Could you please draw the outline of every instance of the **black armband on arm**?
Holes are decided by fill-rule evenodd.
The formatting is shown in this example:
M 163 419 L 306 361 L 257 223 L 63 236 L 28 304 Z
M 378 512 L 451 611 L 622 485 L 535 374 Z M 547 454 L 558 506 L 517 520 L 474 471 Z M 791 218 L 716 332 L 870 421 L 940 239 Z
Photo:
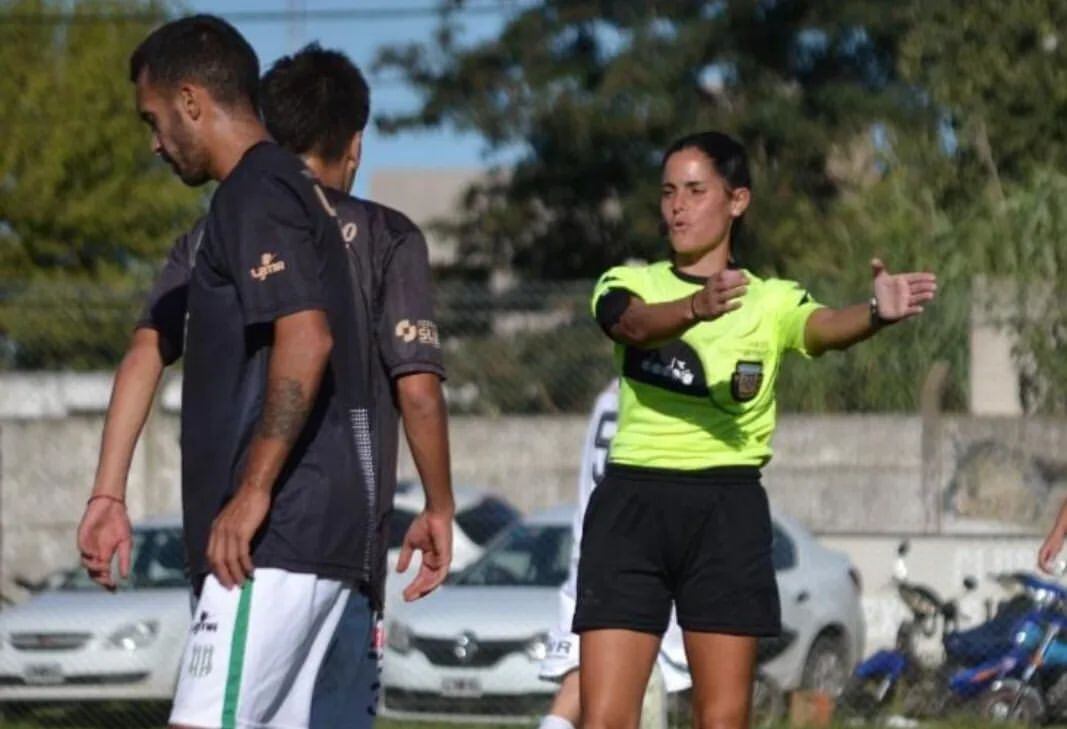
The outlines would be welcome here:
M 596 320 L 604 332 L 610 336 L 612 328 L 620 321 L 622 316 L 630 305 L 632 293 L 624 289 L 611 289 L 605 293 L 597 300 L 596 309 Z

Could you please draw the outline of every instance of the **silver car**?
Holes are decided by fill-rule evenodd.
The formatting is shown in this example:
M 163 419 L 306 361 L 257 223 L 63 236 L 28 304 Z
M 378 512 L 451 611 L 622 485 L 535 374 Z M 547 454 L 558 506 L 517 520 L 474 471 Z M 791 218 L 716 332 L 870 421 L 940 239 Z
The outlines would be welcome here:
M 484 555 L 436 591 L 420 601 L 395 605 L 386 623 L 386 647 L 383 665 L 384 709 L 392 714 L 530 715 L 545 709 L 556 687 L 538 678 L 538 665 L 545 655 L 548 629 L 557 621 L 559 587 L 566 578 L 570 560 L 572 507 L 560 507 L 512 525 L 488 546 Z
M 184 553 L 180 521 L 177 517 L 147 521 L 135 527 L 130 577 L 112 594 L 92 582 L 82 570 L 72 570 L 64 582 L 0 613 L 0 703 L 114 700 L 169 700 L 173 694 L 181 653 L 190 621 L 190 591 L 184 572 Z
M 395 606 L 387 621 L 383 676 L 385 712 L 406 715 L 456 714 L 486 716 L 530 715 L 545 710 L 557 686 L 539 679 L 539 663 L 544 654 L 546 633 L 558 623 L 559 587 L 567 577 L 572 531 L 573 506 L 563 506 L 546 511 L 509 528 L 488 547 L 484 556 L 423 601 Z M 843 554 L 822 547 L 805 528 L 778 512 L 773 513 L 775 569 L 782 602 L 783 637 L 761 641 L 760 669 L 785 691 L 803 688 L 839 693 L 862 649 L 864 634 L 858 574 Z M 664 643 L 662 650 L 670 671 L 688 674 L 682 641 Z M 671 681 L 669 685 L 684 686 L 687 681 Z

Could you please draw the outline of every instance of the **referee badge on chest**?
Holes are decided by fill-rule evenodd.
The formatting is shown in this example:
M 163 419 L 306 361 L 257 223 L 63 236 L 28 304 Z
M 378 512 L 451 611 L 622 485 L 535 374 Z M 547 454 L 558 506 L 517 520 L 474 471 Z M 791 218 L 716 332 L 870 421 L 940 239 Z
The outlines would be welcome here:
M 762 362 L 741 360 L 736 363 L 731 379 L 731 394 L 736 402 L 746 402 L 752 400 L 759 392 L 762 384 L 764 367 Z

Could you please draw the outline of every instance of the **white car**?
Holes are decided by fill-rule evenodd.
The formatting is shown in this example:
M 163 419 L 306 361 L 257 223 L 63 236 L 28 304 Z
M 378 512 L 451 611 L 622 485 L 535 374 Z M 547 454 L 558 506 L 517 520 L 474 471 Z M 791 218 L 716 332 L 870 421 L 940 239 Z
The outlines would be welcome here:
M 558 623 L 559 587 L 567 576 L 572 535 L 573 506 L 548 510 L 509 528 L 488 549 L 484 556 L 432 595 L 415 603 L 399 605 L 387 617 L 383 679 L 385 712 L 395 715 L 439 715 L 514 716 L 535 714 L 545 710 L 557 686 L 537 677 L 547 632 Z M 805 529 L 784 515 L 774 513 L 774 560 L 781 598 L 784 630 L 781 638 L 760 641 L 761 670 L 783 689 L 809 688 L 839 693 L 863 647 L 864 625 L 860 604 L 858 575 L 844 555 L 821 547 Z M 683 646 L 666 644 L 662 648 L 671 669 L 687 673 Z
M 538 667 L 545 655 L 548 630 L 556 620 L 559 587 L 566 578 L 570 560 L 572 507 L 560 507 L 513 524 L 490 545 L 483 557 L 453 577 L 433 594 L 417 602 L 398 605 L 386 618 L 386 646 L 383 664 L 384 710 L 389 714 L 529 715 L 545 709 L 556 685 L 539 680 Z
M 504 529 L 521 518 L 520 512 L 502 498 L 486 490 L 465 486 L 455 486 L 454 490 L 455 514 L 453 525 L 453 558 L 450 570 L 454 572 L 461 570 L 481 556 L 486 545 Z M 422 486 L 415 482 L 402 481 L 398 485 L 389 519 L 388 572 L 386 588 L 386 604 L 390 606 L 403 601 L 399 595 L 417 572 L 419 556 L 416 552 L 406 573 L 398 575 L 395 569 L 403 539 L 413 520 L 424 508 L 425 500 Z
M 93 583 L 82 570 L 73 571 L 59 586 L 44 590 L 23 603 L 0 612 L 0 703 L 107 700 L 169 700 L 173 693 L 182 650 L 190 621 L 190 591 L 184 572 L 184 553 L 180 520 L 176 517 L 147 521 L 135 527 L 130 578 L 113 594 Z

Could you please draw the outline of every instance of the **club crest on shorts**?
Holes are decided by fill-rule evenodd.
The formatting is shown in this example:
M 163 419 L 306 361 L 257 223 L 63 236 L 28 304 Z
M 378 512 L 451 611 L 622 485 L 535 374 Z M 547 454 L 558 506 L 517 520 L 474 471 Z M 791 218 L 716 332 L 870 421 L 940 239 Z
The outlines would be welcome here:
M 758 361 L 742 361 L 737 361 L 731 380 L 731 393 L 734 399 L 739 402 L 745 402 L 753 399 L 759 392 L 763 379 L 763 363 Z

